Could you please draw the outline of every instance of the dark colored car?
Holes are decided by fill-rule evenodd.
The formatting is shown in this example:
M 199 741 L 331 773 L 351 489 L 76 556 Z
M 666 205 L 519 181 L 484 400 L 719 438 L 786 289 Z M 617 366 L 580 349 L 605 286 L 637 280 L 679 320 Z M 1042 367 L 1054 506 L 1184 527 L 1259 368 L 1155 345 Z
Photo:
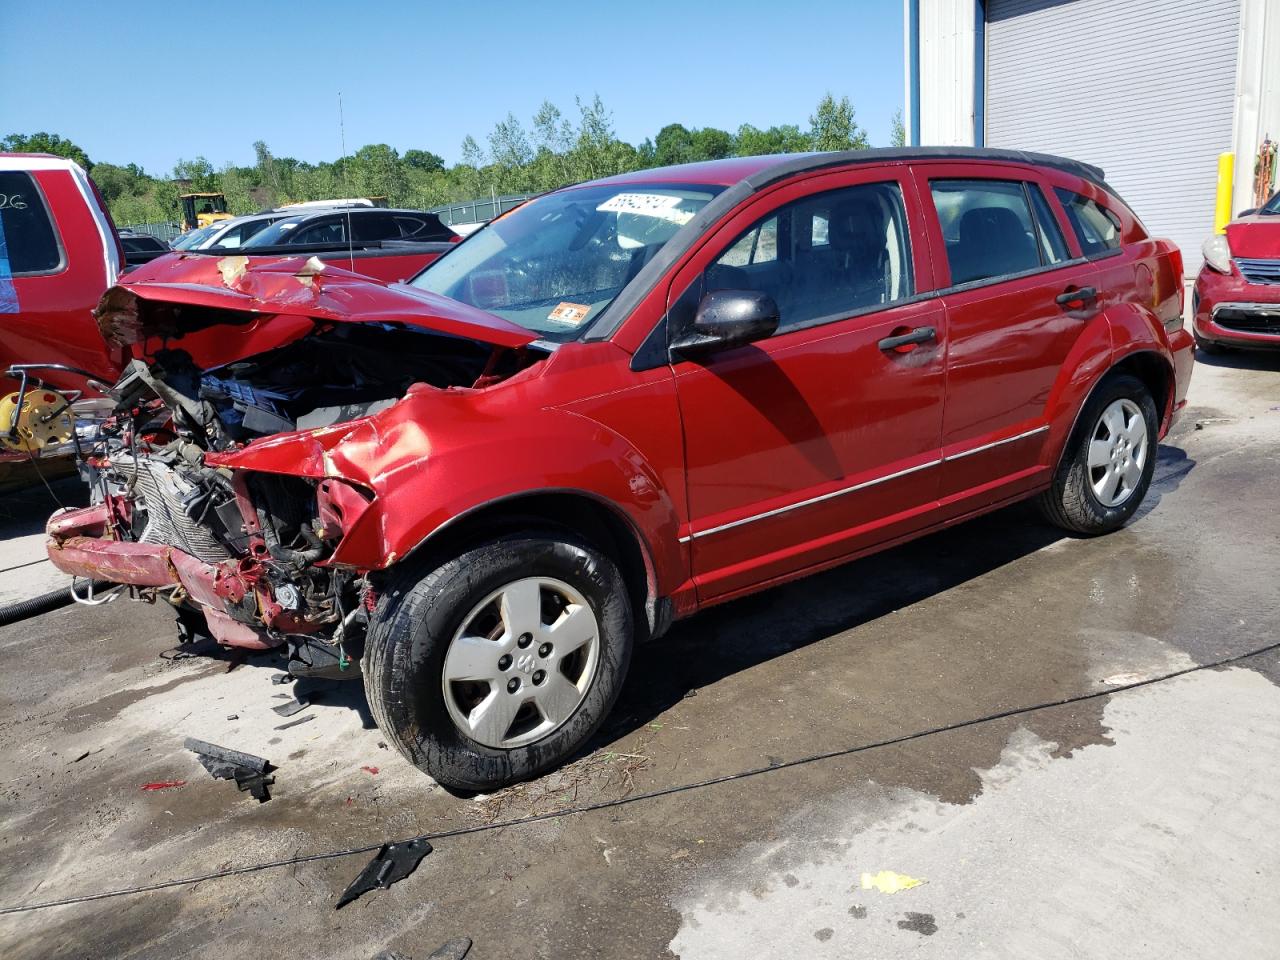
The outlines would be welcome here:
M 118 233 L 120 242 L 123 249 L 125 262 L 128 267 L 135 267 L 149 262 L 172 251 L 170 246 L 164 241 L 149 235 L 128 230 L 122 228 Z
M 350 208 L 303 213 L 280 219 L 245 240 L 241 247 L 248 251 L 262 247 L 276 247 L 286 245 L 331 245 L 351 242 L 356 244 L 396 240 L 433 241 L 452 241 L 458 239 L 457 235 L 442 223 L 437 215 L 421 211 L 372 208 Z
M 1193 327 L 1197 346 L 1209 353 L 1227 348 L 1272 349 L 1280 347 L 1280 193 L 1256 210 L 1246 211 L 1226 226 L 1225 234 L 1212 236 L 1204 245 L 1205 264 L 1199 274 L 1193 292 Z
M 60 570 L 173 597 L 185 628 L 243 648 L 289 645 L 293 673 L 362 676 L 376 722 L 405 757 L 451 788 L 484 789 L 536 775 L 570 758 L 602 724 L 625 679 L 633 646 L 698 611 L 905 541 L 1025 498 L 1036 498 L 1051 522 L 1087 536 L 1117 529 L 1134 514 L 1152 481 L 1157 443 L 1185 402 L 1194 346 L 1182 323 L 1182 259 L 1172 243 L 1152 238 L 1093 166 L 1019 152 L 934 149 L 743 158 L 639 172 L 551 192 L 499 218 L 405 284 L 386 285 L 289 261 L 263 265 L 193 257 L 111 289 L 97 315 L 106 337 L 136 356 L 115 388 L 118 414 L 86 462 L 97 490 L 95 505 L 51 519 L 49 555 Z M 216 364 L 190 360 L 215 350 Z

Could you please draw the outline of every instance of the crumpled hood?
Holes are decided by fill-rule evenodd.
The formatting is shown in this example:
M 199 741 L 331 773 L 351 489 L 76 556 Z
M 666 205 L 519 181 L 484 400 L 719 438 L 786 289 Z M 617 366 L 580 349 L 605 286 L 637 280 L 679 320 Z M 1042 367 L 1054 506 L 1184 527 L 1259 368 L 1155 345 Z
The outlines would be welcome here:
M 1280 216 L 1270 215 L 1255 215 L 1230 222 L 1226 228 L 1228 242 L 1232 256 L 1250 259 L 1280 259 Z
M 398 323 L 509 348 L 525 346 L 537 338 L 530 331 L 476 308 L 401 283 L 391 284 L 338 268 L 314 258 L 262 258 L 176 254 L 159 258 L 128 274 L 125 281 L 107 290 L 94 313 L 100 330 L 106 342 L 125 348 L 152 338 L 171 338 L 219 325 L 249 324 L 267 314 L 337 322 Z

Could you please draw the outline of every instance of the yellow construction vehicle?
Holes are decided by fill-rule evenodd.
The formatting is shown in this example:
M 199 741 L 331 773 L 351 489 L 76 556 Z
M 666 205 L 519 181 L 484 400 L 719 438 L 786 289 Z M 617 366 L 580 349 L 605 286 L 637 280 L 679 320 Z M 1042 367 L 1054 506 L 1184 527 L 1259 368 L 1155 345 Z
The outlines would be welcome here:
M 189 231 L 222 220 L 230 219 L 231 215 L 227 211 L 226 199 L 222 193 L 189 193 L 180 195 L 183 214 L 183 231 Z

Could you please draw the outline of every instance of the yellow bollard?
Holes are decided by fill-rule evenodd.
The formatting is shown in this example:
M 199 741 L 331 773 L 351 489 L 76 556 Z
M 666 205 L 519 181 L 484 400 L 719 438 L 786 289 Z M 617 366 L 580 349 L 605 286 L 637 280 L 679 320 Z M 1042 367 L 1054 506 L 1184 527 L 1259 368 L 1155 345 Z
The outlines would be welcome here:
M 1217 235 L 1225 234 L 1226 225 L 1232 218 L 1232 208 L 1234 169 L 1234 154 L 1230 152 L 1224 152 L 1219 155 L 1218 162 L 1218 172 L 1214 230 Z

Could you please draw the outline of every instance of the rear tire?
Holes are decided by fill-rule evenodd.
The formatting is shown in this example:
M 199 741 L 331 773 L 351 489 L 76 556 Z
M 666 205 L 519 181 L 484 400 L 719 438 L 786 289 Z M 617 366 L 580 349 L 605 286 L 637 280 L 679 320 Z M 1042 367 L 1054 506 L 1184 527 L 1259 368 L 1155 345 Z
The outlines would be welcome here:
M 1050 523 L 1072 532 L 1091 536 L 1108 533 L 1124 525 L 1139 507 L 1150 485 L 1156 461 L 1158 418 L 1155 404 L 1145 384 L 1129 374 L 1113 374 L 1104 379 L 1088 398 L 1061 460 L 1051 487 L 1039 496 L 1038 505 Z
M 609 556 L 564 534 L 512 536 L 484 543 L 430 570 L 404 570 L 383 592 L 370 626 L 364 661 L 365 689 L 375 721 L 402 755 L 449 790 L 485 791 L 534 777 L 568 760 L 601 725 L 619 694 L 630 660 L 634 630 L 631 600 L 620 572 Z

